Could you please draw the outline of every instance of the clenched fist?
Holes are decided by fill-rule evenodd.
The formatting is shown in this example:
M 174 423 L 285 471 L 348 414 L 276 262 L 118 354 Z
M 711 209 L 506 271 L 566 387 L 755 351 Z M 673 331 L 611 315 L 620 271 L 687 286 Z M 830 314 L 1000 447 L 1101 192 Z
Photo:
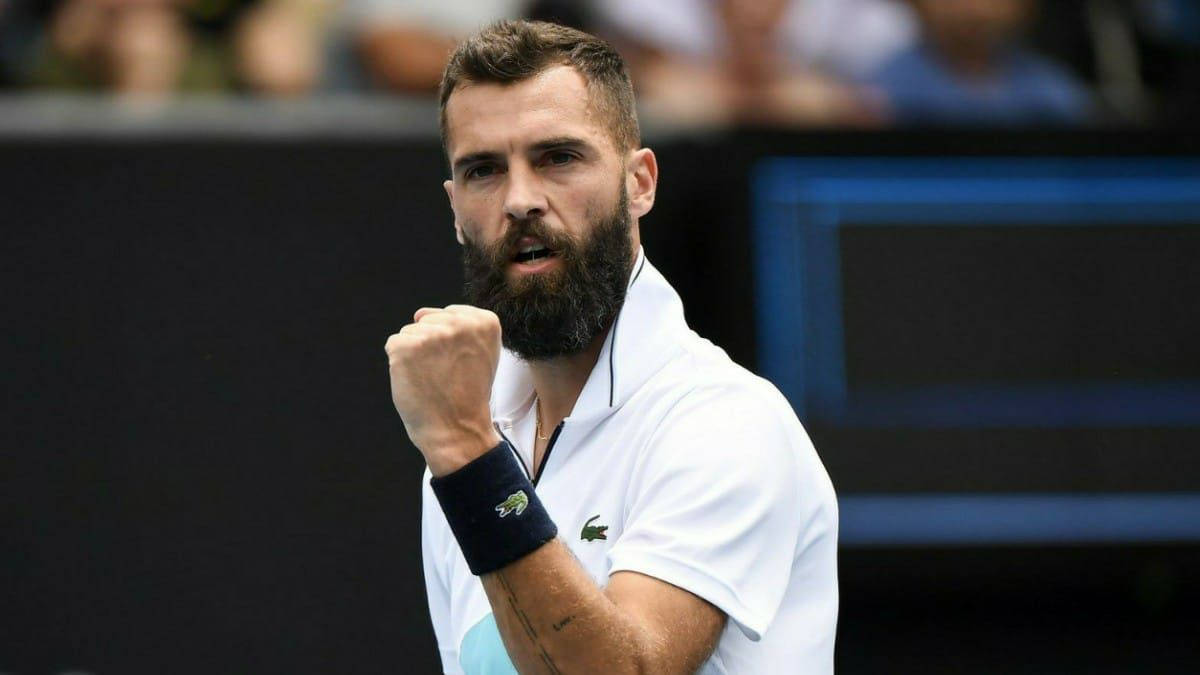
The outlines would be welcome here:
M 489 401 L 501 347 L 501 330 L 498 318 L 493 312 L 466 305 L 450 305 L 443 309 L 422 307 L 414 315 L 414 321 L 389 338 L 386 343 L 393 401 L 411 440 L 422 453 L 434 476 L 442 476 L 454 471 L 487 452 L 501 440 L 492 423 Z

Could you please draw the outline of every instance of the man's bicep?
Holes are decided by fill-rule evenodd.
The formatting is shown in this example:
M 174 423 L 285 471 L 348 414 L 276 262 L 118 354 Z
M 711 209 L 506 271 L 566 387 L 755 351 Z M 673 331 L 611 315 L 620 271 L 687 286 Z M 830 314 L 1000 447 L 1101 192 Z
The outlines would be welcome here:
M 605 593 L 611 601 L 652 635 L 661 648 L 663 672 L 694 672 L 708 657 L 715 647 L 727 620 L 725 613 L 701 597 L 658 578 L 631 571 L 620 571 L 611 575 Z

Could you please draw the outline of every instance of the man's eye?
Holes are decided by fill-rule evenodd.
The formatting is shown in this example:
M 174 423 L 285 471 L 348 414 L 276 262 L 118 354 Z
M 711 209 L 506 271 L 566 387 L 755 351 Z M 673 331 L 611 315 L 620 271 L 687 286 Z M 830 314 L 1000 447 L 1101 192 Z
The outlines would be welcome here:
M 472 179 L 485 178 L 495 173 L 495 167 L 490 165 L 480 165 L 471 168 L 466 171 L 465 176 L 468 179 Z
M 564 165 L 574 160 L 574 156 L 570 153 L 566 152 L 556 152 L 549 154 L 548 159 L 549 163 L 555 165 Z

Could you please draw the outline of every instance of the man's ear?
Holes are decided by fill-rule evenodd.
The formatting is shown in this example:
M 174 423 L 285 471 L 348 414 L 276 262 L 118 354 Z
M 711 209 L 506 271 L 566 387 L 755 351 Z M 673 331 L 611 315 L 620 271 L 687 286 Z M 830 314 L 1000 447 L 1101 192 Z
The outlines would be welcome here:
M 629 204 L 632 218 L 639 218 L 650 211 L 655 201 L 658 173 L 657 161 L 653 151 L 648 148 L 642 148 L 632 152 L 629 157 L 626 186 L 629 197 Z
M 447 194 L 454 217 L 454 229 L 457 242 L 461 245 L 465 243 L 461 227 L 459 223 L 454 204 L 454 185 L 453 180 L 448 179 L 444 181 L 443 186 Z

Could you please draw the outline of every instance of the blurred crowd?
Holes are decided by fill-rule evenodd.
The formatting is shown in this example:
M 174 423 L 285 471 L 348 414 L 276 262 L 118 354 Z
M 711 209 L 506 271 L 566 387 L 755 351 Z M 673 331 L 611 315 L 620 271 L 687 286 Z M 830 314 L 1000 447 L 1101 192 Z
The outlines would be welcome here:
M 433 96 L 445 61 L 456 40 L 495 19 L 523 17 L 551 20 L 589 30 L 613 42 L 628 59 L 645 110 L 678 123 L 869 127 L 922 125 L 1063 126 L 1110 124 L 1190 124 L 1200 109 L 1200 0 L 592 0 L 0 0 L 0 90 L 93 92 L 151 99 L 190 94 L 296 98 L 346 92 Z

